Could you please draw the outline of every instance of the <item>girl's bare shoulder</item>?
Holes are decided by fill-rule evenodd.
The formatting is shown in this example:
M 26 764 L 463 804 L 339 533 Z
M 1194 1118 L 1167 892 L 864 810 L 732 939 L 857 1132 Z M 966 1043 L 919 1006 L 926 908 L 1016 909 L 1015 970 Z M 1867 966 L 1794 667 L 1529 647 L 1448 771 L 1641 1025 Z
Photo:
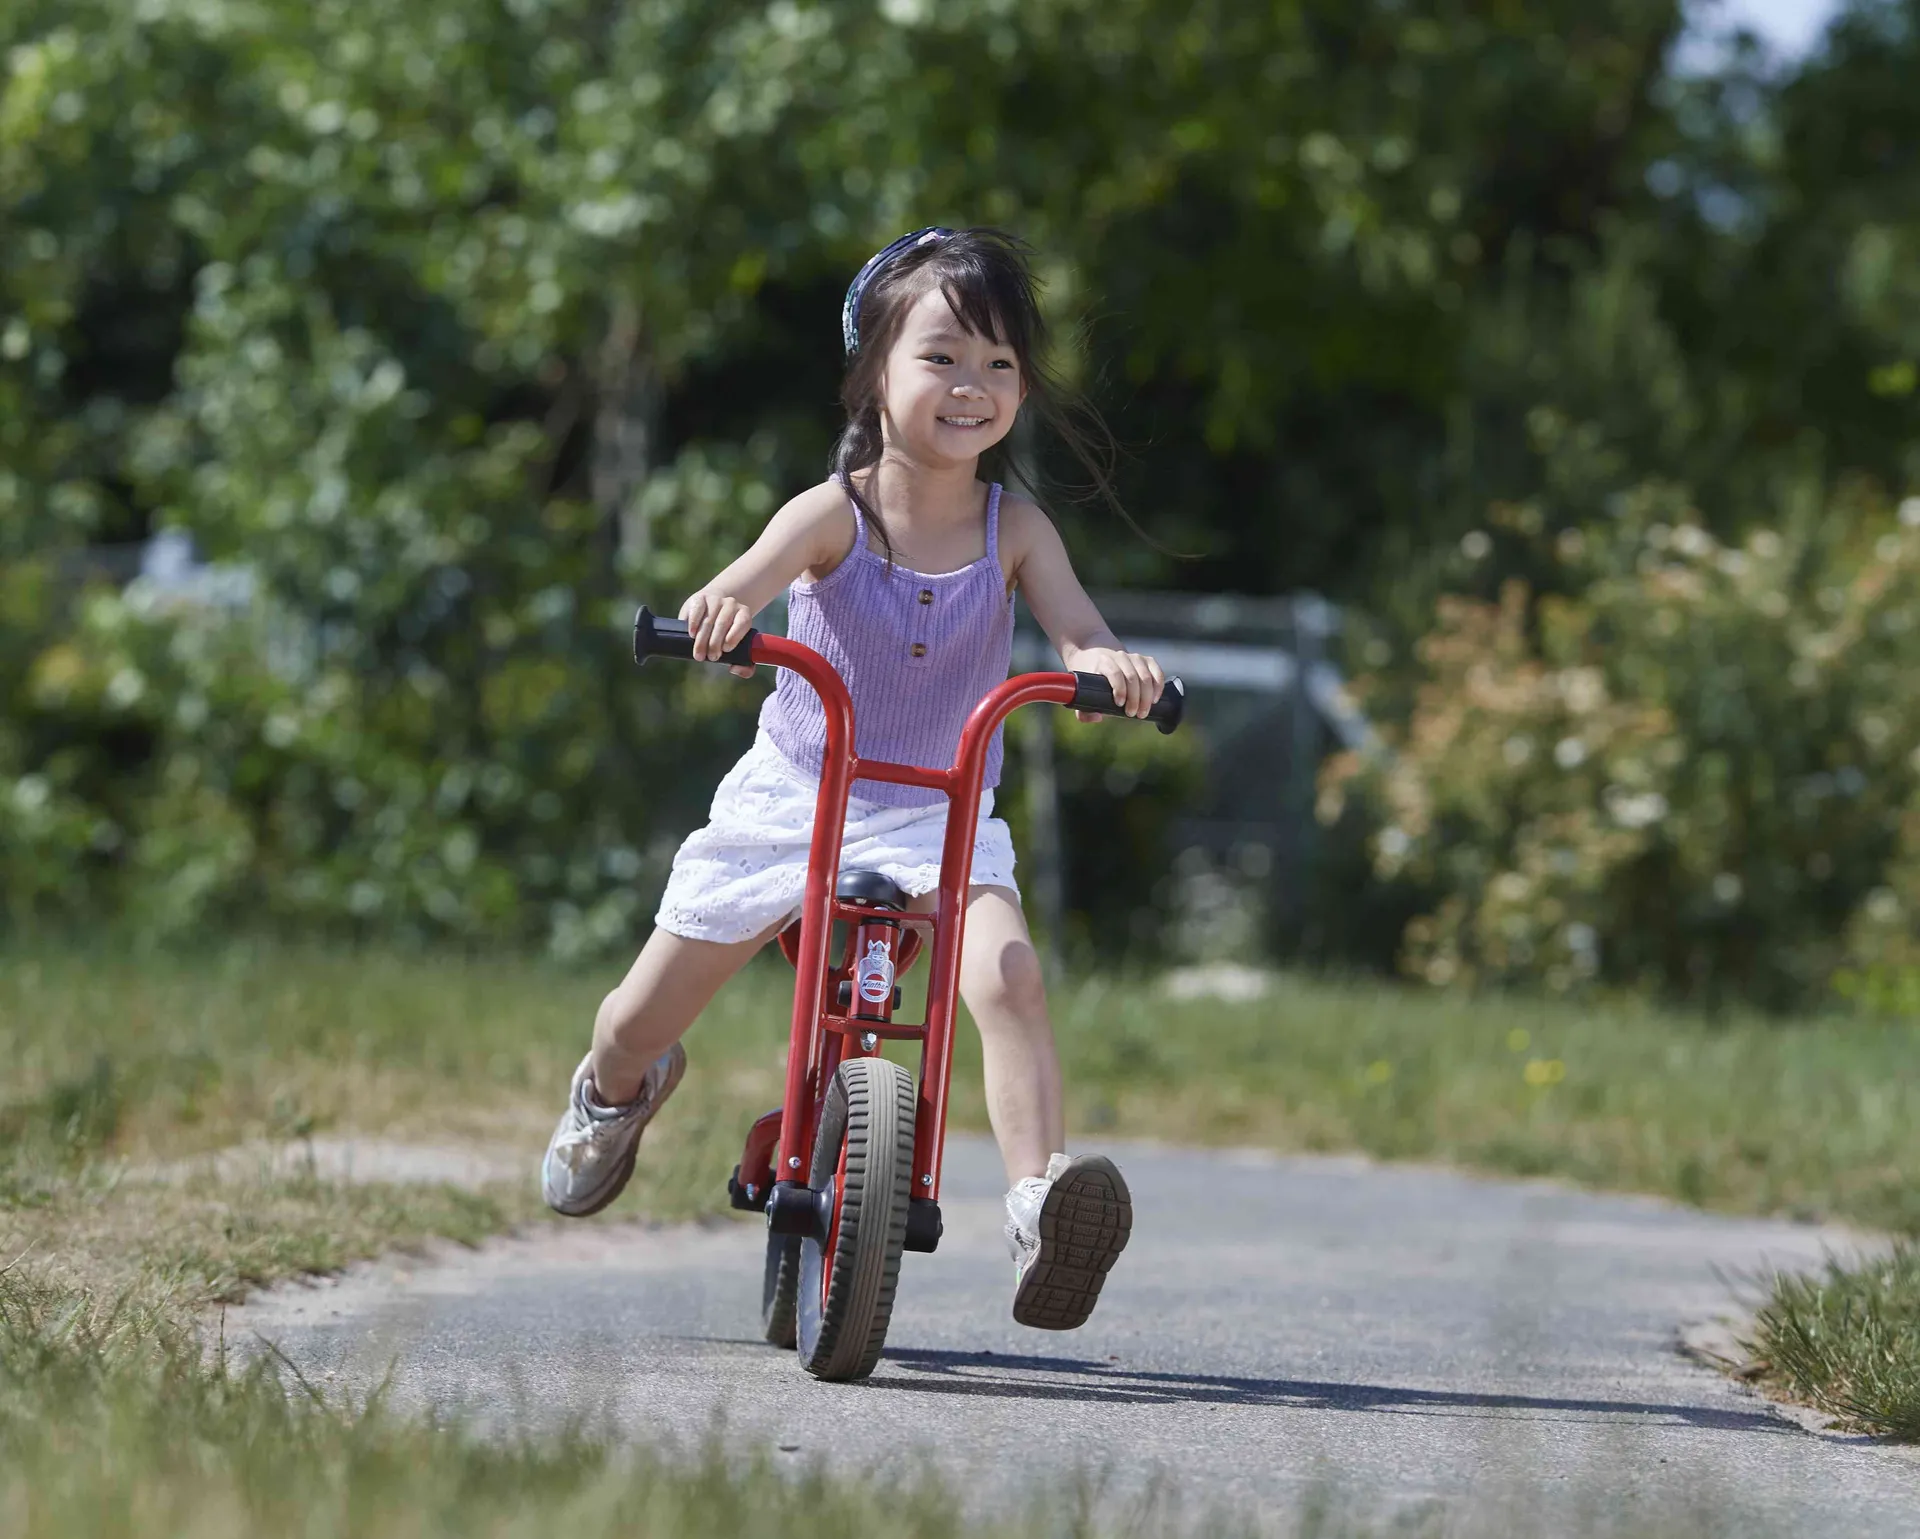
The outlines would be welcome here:
M 1057 545 L 1059 538 L 1051 517 L 1032 499 L 1004 490 L 1000 501 L 998 542 L 1003 570 L 1013 579 L 1028 556 L 1039 546 L 1050 542 Z
M 845 488 L 835 479 L 828 479 L 799 493 L 780 508 L 774 516 L 802 544 L 808 561 L 803 580 L 818 581 L 837 567 L 851 551 L 855 535 L 855 519 Z

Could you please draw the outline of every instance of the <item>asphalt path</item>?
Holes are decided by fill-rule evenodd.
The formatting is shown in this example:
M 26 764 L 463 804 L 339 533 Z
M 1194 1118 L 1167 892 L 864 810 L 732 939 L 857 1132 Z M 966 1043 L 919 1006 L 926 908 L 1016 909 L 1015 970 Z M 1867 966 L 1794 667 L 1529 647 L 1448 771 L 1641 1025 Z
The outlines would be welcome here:
M 320 1284 L 278 1287 L 226 1318 L 229 1345 L 269 1340 L 314 1383 L 356 1394 L 387 1378 L 397 1404 L 463 1410 L 489 1424 L 520 1427 L 609 1420 L 635 1438 L 696 1441 L 714 1428 L 777 1448 L 777 1460 L 904 1472 L 931 1460 L 984 1515 L 1070 1484 L 1124 1510 L 1148 1493 L 1187 1520 L 1213 1514 L 1272 1528 L 1326 1496 L 1372 1513 L 1507 1511 L 1526 1532 L 1920 1535 L 1920 1462 L 1911 1451 L 1804 1430 L 1734 1382 L 1681 1355 L 1681 1329 L 1730 1312 L 1740 1280 L 1768 1266 L 1806 1266 L 1848 1237 L 1806 1226 L 1711 1216 L 1656 1201 L 1347 1159 L 1113 1146 L 1134 1193 L 1137 1226 L 1091 1323 L 1072 1334 L 1023 1331 L 1009 1316 L 1012 1272 L 1000 1234 L 1000 1168 L 989 1143 L 955 1138 L 945 1171 L 947 1232 L 937 1254 L 907 1256 L 884 1362 L 865 1385 L 820 1385 L 756 1335 L 764 1230 L 749 1223 L 647 1228 L 608 1215 L 418 1262 L 383 1261 Z

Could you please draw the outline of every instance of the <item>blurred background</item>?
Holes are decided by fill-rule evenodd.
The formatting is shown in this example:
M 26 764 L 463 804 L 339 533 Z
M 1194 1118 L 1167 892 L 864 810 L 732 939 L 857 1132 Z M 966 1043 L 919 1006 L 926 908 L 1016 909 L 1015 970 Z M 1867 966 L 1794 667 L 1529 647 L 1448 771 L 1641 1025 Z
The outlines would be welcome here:
M 1565 992 L 1623 989 L 1706 1004 L 1920 1010 L 1920 0 L 1803 4 L 1165 0 L 14 0 L 0 17 L 0 892 L 9 929 L 100 927 L 184 940 L 245 926 L 611 956 L 643 938 L 672 852 L 745 742 L 767 681 L 629 662 L 633 605 L 672 610 L 822 468 L 838 423 L 837 305 L 857 264 L 899 231 L 929 222 L 1002 224 L 1034 244 L 1067 371 L 1129 447 L 1120 487 L 1148 542 L 1063 482 L 1046 491 L 1079 569 L 1128 639 L 1160 648 L 1196 681 L 1193 732 L 1017 720 L 1003 796 L 1049 945 L 1069 962 L 1276 963 Z

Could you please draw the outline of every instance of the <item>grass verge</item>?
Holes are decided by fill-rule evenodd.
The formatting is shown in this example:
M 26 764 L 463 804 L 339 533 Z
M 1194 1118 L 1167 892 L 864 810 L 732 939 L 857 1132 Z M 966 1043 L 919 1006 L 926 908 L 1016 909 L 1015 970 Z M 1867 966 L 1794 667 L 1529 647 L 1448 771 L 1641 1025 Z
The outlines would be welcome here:
M 1843 1428 L 1909 1442 L 1920 1441 L 1920 1247 L 1907 1240 L 1879 1258 L 1831 1261 L 1821 1275 L 1776 1277 L 1768 1300 L 1756 1313 L 1745 1347 L 1757 1359 L 1762 1385 L 1784 1397 L 1814 1406 L 1836 1419 Z
M 1056 988 L 1052 1001 L 1077 1140 L 1123 1135 L 1301 1150 L 1352 1150 L 1655 1193 L 1714 1208 L 1835 1218 L 1920 1235 L 1920 1078 L 1909 1073 L 1919 1032 L 1901 1023 L 1704 1020 L 1627 1003 L 1588 1005 L 1426 995 L 1376 985 L 1277 980 L 1263 999 L 1241 1003 L 1163 998 L 1146 979 L 1093 977 Z M 13 1067 L 0 1097 L 0 1194 L 81 1162 L 139 1164 L 247 1140 L 347 1132 L 488 1146 L 535 1165 L 610 972 L 577 973 L 543 962 L 241 944 L 192 958 L 59 949 L 0 957 L 0 1059 Z M 688 1038 L 692 1068 L 671 1113 L 651 1132 L 634 1208 L 671 1215 L 716 1205 L 746 1118 L 779 1101 L 791 975 L 770 958 L 728 988 Z M 955 1126 L 984 1128 L 976 1039 L 968 1030 L 958 1042 L 953 1104 Z M 22 1150 L 39 1150 L 39 1172 L 21 1169 Z

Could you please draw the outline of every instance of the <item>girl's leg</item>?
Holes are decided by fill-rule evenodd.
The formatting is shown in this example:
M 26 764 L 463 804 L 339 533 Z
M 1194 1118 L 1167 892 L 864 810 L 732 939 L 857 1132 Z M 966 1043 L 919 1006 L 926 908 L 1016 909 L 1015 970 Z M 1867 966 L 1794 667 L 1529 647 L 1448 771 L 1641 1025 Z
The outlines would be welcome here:
M 677 1042 L 723 983 L 743 966 L 774 929 L 745 942 L 726 944 L 688 940 L 656 928 L 622 983 L 603 1000 L 596 1021 L 593 1049 L 574 1074 L 566 1103 L 542 1164 L 543 1191 L 549 1205 L 566 1216 L 584 1217 L 598 1212 L 617 1198 L 630 1178 L 642 1132 L 679 1083 L 687 1058 Z
M 981 1030 L 988 1108 L 1009 1178 L 1007 1240 L 1017 1268 L 1012 1314 L 1017 1323 L 1043 1329 L 1073 1329 L 1086 1322 L 1096 1304 L 1107 1274 L 1128 1242 L 1132 1220 L 1131 1199 L 1123 1177 L 1110 1159 L 1100 1155 L 1065 1156 L 1061 1075 L 1044 993 L 1043 974 L 1015 893 L 1004 887 L 976 886 L 971 890 L 960 974 L 961 993 Z
M 655 928 L 623 980 L 603 1000 L 596 1015 L 591 1060 L 594 1092 L 602 1104 L 621 1105 L 637 1095 L 648 1068 L 679 1041 L 722 986 L 782 927 L 778 924 L 757 937 L 733 944 L 689 939 Z
M 973 886 L 970 895 L 959 981 L 961 994 L 981 1033 L 987 1108 L 1011 1185 L 1024 1177 L 1044 1177 L 1051 1153 L 1065 1148 L 1061 1074 L 1045 997 L 1043 971 L 1015 891 L 1001 886 Z M 930 892 L 914 906 L 930 911 L 938 897 Z

